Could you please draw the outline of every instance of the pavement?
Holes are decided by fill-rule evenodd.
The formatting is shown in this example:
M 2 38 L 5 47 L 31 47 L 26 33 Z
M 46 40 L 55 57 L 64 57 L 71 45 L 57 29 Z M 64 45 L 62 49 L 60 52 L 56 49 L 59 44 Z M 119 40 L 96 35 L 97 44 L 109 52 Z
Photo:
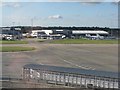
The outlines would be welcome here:
M 3 52 L 2 55 L 2 72 L 3 76 L 18 77 L 22 77 L 22 68 L 24 65 L 33 63 L 47 65 L 60 66 L 67 67 L 80 68 L 90 70 L 97 70 L 108 71 L 117 72 L 118 70 L 118 45 L 116 44 L 78 44 L 52 44 L 46 43 L 49 41 L 43 42 L 37 42 L 37 39 L 24 39 L 30 44 L 7 44 L 9 45 L 4 44 L 3 46 L 21 46 L 34 47 L 37 49 L 32 51 L 13 52 Z

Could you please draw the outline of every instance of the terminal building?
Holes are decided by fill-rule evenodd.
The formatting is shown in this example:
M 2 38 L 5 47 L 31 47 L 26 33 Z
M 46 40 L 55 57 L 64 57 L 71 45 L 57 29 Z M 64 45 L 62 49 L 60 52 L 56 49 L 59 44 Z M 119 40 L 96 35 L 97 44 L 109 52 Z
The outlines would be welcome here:
M 86 88 L 101 88 L 116 89 L 120 88 L 118 86 L 118 73 L 116 72 L 97 71 L 95 70 L 89 70 L 74 68 L 61 67 L 45 65 L 35 64 L 28 64 L 22 67 L 24 68 L 22 70 L 23 74 L 23 78 L 24 80 L 35 81 L 39 83 L 39 82 L 44 81 L 48 84 L 61 85 L 66 86 L 64 87 L 69 87 Z

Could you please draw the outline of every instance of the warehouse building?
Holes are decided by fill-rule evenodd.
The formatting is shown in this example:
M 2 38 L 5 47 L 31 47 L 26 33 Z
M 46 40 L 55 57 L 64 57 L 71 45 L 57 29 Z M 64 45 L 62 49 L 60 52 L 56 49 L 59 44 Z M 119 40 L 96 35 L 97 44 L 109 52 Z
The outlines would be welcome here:
M 60 67 L 54 66 L 45 65 L 33 64 L 28 64 L 24 66 L 22 70 L 23 70 L 23 78 L 24 80 L 35 81 L 39 83 L 40 81 L 44 81 L 49 84 L 61 85 L 69 87 L 73 87 L 82 88 L 82 87 L 87 88 L 108 88 L 117 89 L 118 87 L 118 73 L 112 72 L 101 71 L 91 70 L 87 70 L 75 68 Z

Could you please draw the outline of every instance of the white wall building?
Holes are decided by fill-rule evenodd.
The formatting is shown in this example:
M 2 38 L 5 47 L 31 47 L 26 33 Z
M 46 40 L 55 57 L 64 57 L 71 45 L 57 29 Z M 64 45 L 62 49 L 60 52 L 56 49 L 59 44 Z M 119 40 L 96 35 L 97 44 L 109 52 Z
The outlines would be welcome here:
M 110 34 L 108 32 L 104 31 L 91 31 L 83 30 L 85 31 L 79 30 L 79 31 L 77 30 L 73 30 L 72 33 L 75 34 Z
M 52 30 L 32 30 L 30 35 L 33 37 L 38 37 L 38 33 L 43 33 L 48 35 L 52 34 Z
M 48 35 L 52 34 L 54 32 L 51 30 L 41 30 L 43 31 Z
M 85 37 L 93 39 L 104 39 L 104 37 L 109 35 L 109 33 L 105 31 L 100 30 L 94 31 L 96 30 L 73 30 L 72 33 L 73 35 L 77 37 L 77 36 L 80 37 Z

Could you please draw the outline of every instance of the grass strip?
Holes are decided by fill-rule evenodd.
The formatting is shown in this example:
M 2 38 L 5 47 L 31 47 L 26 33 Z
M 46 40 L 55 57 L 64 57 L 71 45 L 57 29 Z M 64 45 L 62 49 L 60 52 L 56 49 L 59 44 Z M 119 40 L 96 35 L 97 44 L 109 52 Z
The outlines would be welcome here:
M 26 47 L 14 46 L 3 46 L 1 47 L 0 48 L 0 52 L 12 52 L 25 51 L 31 51 L 36 49 L 33 47 Z
M 94 40 L 80 39 L 63 39 L 59 40 L 54 40 L 49 43 L 53 44 L 118 44 L 118 40 Z
M 0 44 L 28 44 L 28 42 L 26 41 L 12 41 L 2 40 L 1 39 Z

